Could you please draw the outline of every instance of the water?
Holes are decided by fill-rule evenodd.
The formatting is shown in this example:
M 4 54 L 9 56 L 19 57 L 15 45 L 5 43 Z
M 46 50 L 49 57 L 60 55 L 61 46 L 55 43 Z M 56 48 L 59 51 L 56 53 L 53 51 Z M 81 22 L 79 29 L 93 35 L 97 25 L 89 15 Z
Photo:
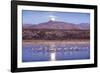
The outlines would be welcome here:
M 22 49 L 22 61 L 25 62 L 39 61 L 49 61 L 50 59 L 50 52 L 46 52 L 45 49 L 46 46 L 47 48 L 49 47 L 45 45 L 45 46 L 43 45 L 24 45 Z M 42 46 L 42 51 L 41 49 Z
M 53 47 L 54 48 L 56 49 L 55 55 L 55 59 L 58 60 L 74 60 L 85 59 L 89 59 L 90 57 L 90 45 L 88 44 L 68 44 L 60 45 L 62 44 L 58 44 Z M 44 44 L 45 45 L 41 44 L 43 45 L 37 44 L 24 44 L 22 48 L 22 62 L 30 62 L 45 61 L 50 61 L 51 59 L 51 53 L 50 49 L 52 45 L 48 45 Z
M 89 59 L 90 57 L 90 49 L 89 45 L 64 45 L 66 46 L 61 45 L 63 46 L 59 45 L 56 47 L 61 49 L 57 49 L 56 56 L 56 60 L 72 60 L 85 59 Z M 68 48 L 65 48 L 66 47 Z

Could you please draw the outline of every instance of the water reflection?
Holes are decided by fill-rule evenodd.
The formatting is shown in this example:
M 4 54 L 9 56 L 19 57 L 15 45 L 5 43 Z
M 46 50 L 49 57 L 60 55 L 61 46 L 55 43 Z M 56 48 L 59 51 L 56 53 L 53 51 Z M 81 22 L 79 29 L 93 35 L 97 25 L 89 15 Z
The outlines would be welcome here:
M 62 44 L 64 45 L 60 44 L 49 45 L 41 44 L 24 44 L 22 48 L 22 61 L 25 62 L 29 62 L 44 61 L 49 61 L 53 58 L 54 59 L 55 58 L 55 60 L 70 60 L 85 59 L 89 59 L 90 57 L 90 45 L 88 44 Z M 56 53 L 52 55 L 55 56 L 56 57 L 51 57 L 53 56 L 50 54 L 54 53 Z

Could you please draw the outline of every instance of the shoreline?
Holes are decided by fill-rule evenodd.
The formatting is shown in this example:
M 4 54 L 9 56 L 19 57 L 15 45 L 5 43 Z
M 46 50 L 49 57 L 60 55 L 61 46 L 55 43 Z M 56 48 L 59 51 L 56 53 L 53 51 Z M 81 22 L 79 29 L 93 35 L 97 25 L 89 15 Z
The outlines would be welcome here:
M 50 45 L 55 44 L 90 44 L 90 40 L 23 40 L 22 42 L 23 46 L 25 44 L 45 44 L 49 45 L 50 43 Z

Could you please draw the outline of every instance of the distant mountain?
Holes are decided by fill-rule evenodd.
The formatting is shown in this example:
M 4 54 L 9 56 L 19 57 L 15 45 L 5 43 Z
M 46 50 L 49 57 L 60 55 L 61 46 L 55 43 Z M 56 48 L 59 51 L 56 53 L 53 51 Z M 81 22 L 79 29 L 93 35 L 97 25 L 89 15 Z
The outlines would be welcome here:
M 24 24 L 23 28 L 36 29 L 62 29 L 73 30 L 82 29 L 86 29 L 84 28 L 88 29 L 89 27 L 87 23 L 77 24 L 70 23 L 57 21 L 47 21 L 49 22 L 40 23 L 36 25 L 30 25 L 26 24 L 28 25 Z
M 28 28 L 34 24 L 24 24 L 22 25 L 24 28 Z
M 84 29 L 90 29 L 90 24 L 88 23 L 82 23 L 78 25 L 81 27 L 79 28 Z

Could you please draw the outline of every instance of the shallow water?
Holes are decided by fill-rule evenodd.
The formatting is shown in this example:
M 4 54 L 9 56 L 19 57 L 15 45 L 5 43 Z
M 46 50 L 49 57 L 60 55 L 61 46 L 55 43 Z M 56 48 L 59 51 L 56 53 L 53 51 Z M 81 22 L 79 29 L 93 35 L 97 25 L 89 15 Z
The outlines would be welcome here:
M 51 52 L 52 47 L 54 49 L 56 49 L 55 52 L 53 51 L 55 54 L 55 59 L 58 60 L 74 60 L 85 59 L 89 59 L 90 57 L 90 45 L 88 44 L 66 44 L 60 45 L 62 44 L 57 44 L 53 46 L 52 45 L 48 45 L 44 44 L 45 45 L 41 44 L 43 45 L 39 44 L 24 44 L 22 48 L 22 62 L 30 62 L 45 61 L 50 61 L 51 59 L 51 54 L 52 50 Z

